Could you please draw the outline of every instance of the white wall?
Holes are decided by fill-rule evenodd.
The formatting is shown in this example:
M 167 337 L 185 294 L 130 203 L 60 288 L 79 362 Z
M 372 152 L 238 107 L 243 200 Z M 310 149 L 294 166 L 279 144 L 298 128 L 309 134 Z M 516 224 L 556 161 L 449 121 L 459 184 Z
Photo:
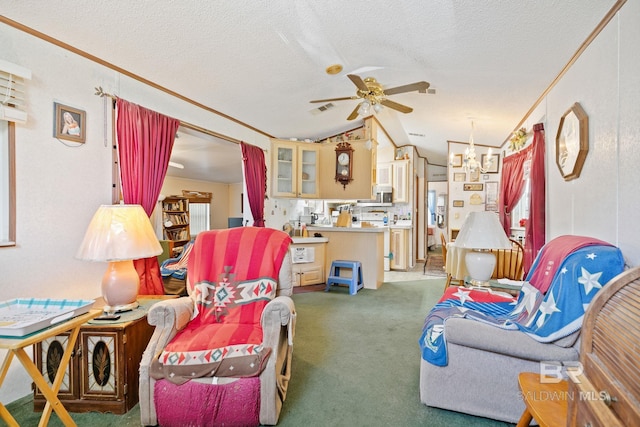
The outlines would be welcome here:
M 93 263 L 76 260 L 74 256 L 90 220 L 99 204 L 111 204 L 111 109 L 105 110 L 104 100 L 94 95 L 96 86 L 101 86 L 108 92 L 162 113 L 267 149 L 270 141 L 262 135 L 125 77 L 81 57 L 0 23 L 0 58 L 30 69 L 34 77 L 28 82 L 27 97 L 29 118 L 26 125 L 16 125 L 16 227 L 17 247 L 0 248 L 0 300 L 23 296 L 79 298 L 92 298 L 100 295 L 100 281 L 106 267 L 106 263 Z M 52 137 L 54 101 L 86 111 L 86 143 L 66 145 Z M 31 392 L 31 382 L 17 362 L 12 366 L 0 392 L 0 401 L 7 403 Z
M 640 14 L 640 1 L 629 1 L 625 5 L 527 119 L 526 126 L 531 131 L 533 124 L 540 122 L 544 124 L 546 136 L 546 180 L 547 184 L 546 229 L 546 241 L 563 234 L 587 235 L 607 241 L 620 247 L 628 264 L 632 266 L 640 265 L 640 226 L 637 219 L 640 211 L 640 199 L 638 192 L 640 181 L 638 138 L 640 134 L 640 58 L 637 54 L 637 46 L 640 41 L 640 29 L 637 24 L 637 18 Z M 560 119 L 574 102 L 579 102 L 589 117 L 589 151 L 579 179 L 564 181 L 557 167 L 555 159 L 555 139 Z
M 470 172 L 465 172 L 462 167 L 456 167 L 448 166 L 448 183 L 447 226 L 448 230 L 459 230 L 468 214 L 473 211 L 485 211 L 486 187 L 487 182 L 498 182 L 499 185 L 502 168 L 502 155 L 500 152 L 500 161 L 498 167 L 498 173 L 478 173 L 478 180 L 474 182 L 471 181 Z M 464 155 L 465 150 L 469 147 L 469 143 L 464 143 L 449 141 L 449 155 Z M 482 155 L 489 153 L 490 147 L 474 144 L 477 162 L 482 162 Z M 482 184 L 482 190 L 474 191 L 464 191 L 464 184 Z M 465 181 L 454 181 L 454 174 L 465 174 Z M 461 201 L 465 204 L 461 207 L 453 207 L 453 201 Z M 471 204 L 472 196 L 476 199 L 480 197 L 481 204 Z M 451 232 L 447 236 L 447 241 L 451 241 Z M 493 154 L 498 154 L 495 149 L 491 149 Z

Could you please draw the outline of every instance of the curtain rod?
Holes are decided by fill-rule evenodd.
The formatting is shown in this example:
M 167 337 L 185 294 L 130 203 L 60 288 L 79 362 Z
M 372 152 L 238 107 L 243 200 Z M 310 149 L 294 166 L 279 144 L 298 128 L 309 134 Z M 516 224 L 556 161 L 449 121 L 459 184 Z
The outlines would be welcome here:
M 240 144 L 241 141 L 236 139 L 219 133 L 184 121 L 180 120 L 180 126 L 193 130 L 230 142 L 237 144 Z M 118 96 L 108 93 L 103 91 L 102 87 L 99 86 L 94 89 L 96 90 L 95 95 L 102 97 L 108 97 L 114 100 L 118 100 Z

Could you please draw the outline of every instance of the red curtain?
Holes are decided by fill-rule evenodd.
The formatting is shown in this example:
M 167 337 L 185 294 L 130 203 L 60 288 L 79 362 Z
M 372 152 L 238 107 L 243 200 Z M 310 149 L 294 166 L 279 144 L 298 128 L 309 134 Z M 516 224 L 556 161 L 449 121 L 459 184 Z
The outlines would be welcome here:
M 530 183 L 530 203 L 529 218 L 526 223 L 525 230 L 525 244 L 524 271 L 528 272 L 539 251 L 545 243 L 545 201 L 546 193 L 545 170 L 545 138 L 544 127 L 542 123 L 538 123 L 533 126 L 534 134 L 533 142 L 531 146 L 532 152 L 531 158 Z
M 254 219 L 253 226 L 261 227 L 265 227 L 264 214 L 264 200 L 266 196 L 267 171 L 264 157 L 264 153 L 261 148 L 241 142 L 241 146 L 244 166 L 244 173 L 247 191 L 247 195 L 252 215 Z
M 152 214 L 163 183 L 166 175 L 169 159 L 180 122 L 176 119 L 171 118 L 124 100 L 117 99 L 117 134 L 118 150 L 123 199 L 126 204 L 140 204 L 148 215 Z M 153 257 L 133 261 L 140 278 L 140 289 L 139 294 L 144 295 L 165 294 L 157 258 Z
M 516 205 L 521 197 L 524 190 L 525 179 L 524 176 L 524 165 L 530 156 L 530 146 L 519 152 L 505 158 L 503 162 L 503 168 L 498 198 L 499 218 L 508 237 L 511 233 L 511 211 Z

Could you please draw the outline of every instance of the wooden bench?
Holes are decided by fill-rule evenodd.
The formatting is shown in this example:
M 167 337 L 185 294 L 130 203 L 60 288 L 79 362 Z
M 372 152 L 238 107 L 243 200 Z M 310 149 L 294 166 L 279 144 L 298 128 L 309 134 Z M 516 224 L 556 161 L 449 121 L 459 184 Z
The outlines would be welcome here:
M 520 373 L 519 382 L 526 408 L 516 427 L 527 427 L 533 418 L 542 426 L 565 426 L 584 425 L 613 427 L 618 426 L 640 426 L 640 420 L 640 304 L 640 266 L 626 271 L 611 280 L 594 298 L 586 313 L 583 321 L 580 360 L 581 366 L 571 370 L 569 381 L 543 383 L 538 373 Z

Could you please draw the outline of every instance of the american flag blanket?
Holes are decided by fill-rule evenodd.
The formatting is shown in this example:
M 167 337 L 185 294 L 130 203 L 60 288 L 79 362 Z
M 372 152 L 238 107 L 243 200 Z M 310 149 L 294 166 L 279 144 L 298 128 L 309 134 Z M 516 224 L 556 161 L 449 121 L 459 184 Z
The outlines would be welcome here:
M 547 259 L 541 251 L 523 285 L 517 300 L 500 300 L 494 295 L 485 291 L 475 291 L 456 288 L 449 290 L 427 316 L 419 342 L 423 359 L 437 366 L 447 366 L 445 322 L 448 317 L 463 317 L 487 323 L 505 329 L 520 330 L 539 342 L 550 343 L 567 336 L 579 330 L 586 310 L 596 293 L 625 268 L 621 250 L 608 244 L 583 246 L 566 256 L 558 265 L 549 270 L 546 260 L 544 265 L 539 265 L 540 261 Z M 537 268 L 543 268 L 553 275 L 547 292 L 543 293 L 530 281 Z M 476 292 L 484 292 L 484 298 Z

